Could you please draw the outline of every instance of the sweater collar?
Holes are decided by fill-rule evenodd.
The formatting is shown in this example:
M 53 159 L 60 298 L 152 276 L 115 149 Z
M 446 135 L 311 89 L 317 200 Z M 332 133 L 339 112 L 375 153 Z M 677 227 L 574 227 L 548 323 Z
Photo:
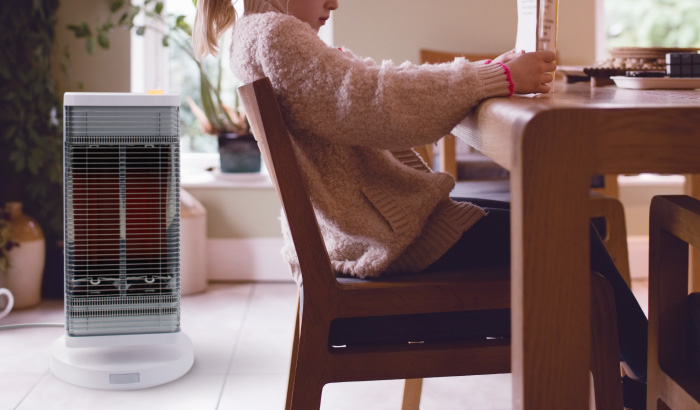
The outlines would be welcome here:
M 286 0 L 244 0 L 244 14 L 254 13 L 277 12 L 281 13 L 286 14 L 287 4 Z

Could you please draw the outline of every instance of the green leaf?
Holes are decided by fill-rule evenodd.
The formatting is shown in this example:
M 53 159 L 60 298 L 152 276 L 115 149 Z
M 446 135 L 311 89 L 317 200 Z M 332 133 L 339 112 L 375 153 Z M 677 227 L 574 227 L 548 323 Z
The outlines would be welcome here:
M 25 158 L 20 152 L 16 151 L 10 154 L 10 159 L 15 165 L 15 171 L 20 172 L 24 169 L 25 165 Z
M 145 26 L 139 26 L 136 31 L 136 34 L 141 36 L 144 35 L 145 31 Z
M 128 17 L 128 13 L 124 12 L 121 16 L 119 20 L 119 25 L 123 25 L 125 21 L 126 21 Z
M 90 36 L 86 41 L 85 47 L 88 54 L 93 54 L 94 49 L 95 45 L 94 37 Z
M 192 35 L 192 31 L 190 25 L 184 20 L 186 16 L 182 15 L 184 16 L 178 16 L 176 20 L 176 27 L 184 32 L 190 36 Z
M 124 0 L 112 0 L 110 3 L 110 11 L 113 13 L 120 9 L 124 4 Z
M 161 1 L 157 2 L 154 9 L 156 13 L 160 15 L 162 13 L 164 5 L 163 2 L 159 2 Z
M 137 15 L 138 15 L 141 10 L 142 9 L 138 6 L 132 6 L 129 13 L 129 21 L 132 26 L 133 26 L 133 22 L 136 16 Z
M 169 45 L 169 37 L 167 36 L 163 36 L 162 40 L 162 44 L 164 47 L 168 47 Z
M 104 32 L 100 32 L 97 38 L 99 46 L 104 49 L 108 49 L 110 46 L 110 42 L 108 37 Z
M 73 31 L 76 38 L 83 38 L 88 37 L 92 35 L 92 33 L 88 25 L 84 22 L 83 22 L 79 25 L 68 25 L 67 28 L 72 31 Z

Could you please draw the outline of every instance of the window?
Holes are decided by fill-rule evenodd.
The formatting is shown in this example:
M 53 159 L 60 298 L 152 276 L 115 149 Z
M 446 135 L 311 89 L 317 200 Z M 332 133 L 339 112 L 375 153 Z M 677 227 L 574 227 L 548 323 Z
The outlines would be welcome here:
M 605 0 L 606 33 L 608 48 L 617 47 L 700 47 L 700 2 L 696 0 Z
M 169 93 L 180 94 L 182 99 L 180 114 L 181 149 L 183 153 L 217 153 L 217 139 L 213 136 L 204 134 L 188 103 L 188 97 L 201 106 L 199 71 L 192 57 L 184 50 L 172 41 L 168 47 L 162 46 L 162 35 L 152 30 L 146 30 L 145 35 L 141 37 L 132 32 L 132 60 L 131 64 L 132 92 L 144 92 L 148 89 L 162 89 Z M 213 82 L 220 78 L 223 101 L 227 104 L 233 106 L 236 100 L 236 89 L 240 82 L 234 77 L 229 68 L 229 57 L 230 35 L 226 34 L 220 39 L 220 57 L 207 56 L 202 63 Z M 164 13 L 185 16 L 185 21 L 192 26 L 194 21 L 195 9 L 192 0 L 167 0 Z M 332 19 L 319 31 L 319 36 L 330 45 L 332 41 Z M 235 0 L 234 5 L 240 17 L 243 13 L 243 0 Z M 133 0 L 132 4 L 137 4 L 137 0 Z M 186 155 L 182 161 L 187 161 Z

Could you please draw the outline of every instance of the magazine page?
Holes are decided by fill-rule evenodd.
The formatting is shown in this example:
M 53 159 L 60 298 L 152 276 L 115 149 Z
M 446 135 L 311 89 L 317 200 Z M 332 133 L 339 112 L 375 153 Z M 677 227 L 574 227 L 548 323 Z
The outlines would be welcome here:
M 517 0 L 517 15 L 518 19 L 515 49 L 530 52 L 537 50 L 538 43 L 537 39 L 538 27 L 538 12 L 540 8 L 540 0 Z

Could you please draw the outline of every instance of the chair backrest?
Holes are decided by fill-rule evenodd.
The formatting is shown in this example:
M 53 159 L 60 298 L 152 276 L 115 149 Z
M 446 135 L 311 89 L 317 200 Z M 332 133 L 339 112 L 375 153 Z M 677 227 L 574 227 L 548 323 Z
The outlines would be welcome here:
M 336 285 L 334 274 L 310 199 L 308 192 L 304 183 L 294 149 L 273 88 L 269 78 L 264 78 L 242 86 L 238 90 L 248 118 L 274 185 L 282 204 L 288 223 L 298 259 L 305 288 L 312 286 L 324 286 L 331 287 Z

